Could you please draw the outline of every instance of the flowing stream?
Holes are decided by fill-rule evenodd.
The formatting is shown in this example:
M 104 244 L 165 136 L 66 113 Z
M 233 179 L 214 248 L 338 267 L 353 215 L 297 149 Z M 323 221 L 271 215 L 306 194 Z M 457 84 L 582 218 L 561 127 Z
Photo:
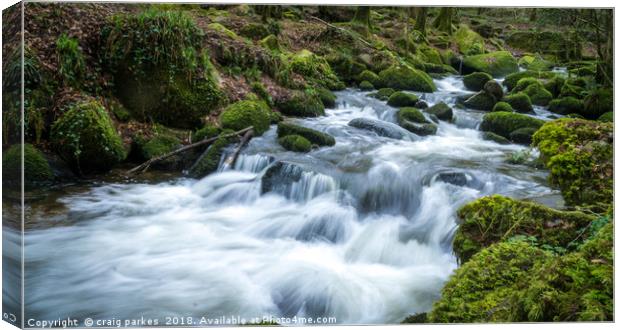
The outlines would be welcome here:
M 541 201 L 556 200 L 557 194 L 546 185 L 547 172 L 506 162 L 507 155 L 527 149 L 518 145 L 502 145 L 482 139 L 477 127 L 484 112 L 456 109 L 454 123 L 440 122 L 435 136 L 419 137 L 412 134 L 399 141 L 346 125 L 355 117 L 395 122 L 395 109 L 357 90 L 338 91 L 337 106 L 321 118 L 296 119 L 295 123 L 334 135 L 338 143 L 303 154 L 288 152 L 277 144 L 275 125 L 262 136 L 251 140 L 232 169 L 222 165 L 219 171 L 200 180 L 180 178 L 158 183 L 97 183 L 84 192 L 61 196 L 59 201 L 65 208 L 62 225 L 28 230 L 25 243 L 26 272 L 25 279 L 27 317 L 50 319 L 61 317 L 126 318 L 177 316 L 239 317 L 335 317 L 339 324 L 399 323 L 408 315 L 429 310 L 457 263 L 451 251 L 451 241 L 457 227 L 456 210 L 465 203 L 485 195 L 498 194 Z M 458 96 L 467 94 L 458 75 L 435 81 L 439 90 L 431 94 L 416 93 L 430 105 L 443 101 L 454 107 Z M 535 115 L 544 119 L 550 114 L 537 106 Z

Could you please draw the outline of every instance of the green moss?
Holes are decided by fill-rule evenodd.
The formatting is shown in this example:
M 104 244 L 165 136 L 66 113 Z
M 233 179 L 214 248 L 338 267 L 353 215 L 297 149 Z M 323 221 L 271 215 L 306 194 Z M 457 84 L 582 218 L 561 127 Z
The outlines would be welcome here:
M 567 115 L 573 113 L 583 113 L 583 102 L 573 97 L 564 97 L 559 99 L 555 99 L 549 102 L 548 106 L 549 106 L 548 110 L 552 112 L 557 113 L 563 115 Z
M 243 101 L 239 101 L 230 105 L 224 110 L 220 116 L 220 120 L 222 128 L 237 131 L 252 126 L 256 135 L 261 135 L 270 128 L 270 113 L 271 111 L 265 102 L 261 101 L 255 101 L 245 100 Z
M 510 104 L 513 109 L 518 112 L 525 113 L 533 111 L 532 103 L 529 96 L 523 92 L 519 92 L 514 94 L 508 95 L 503 98 L 503 101 Z
M 429 321 L 434 323 L 471 322 L 504 322 L 517 321 L 512 316 L 512 306 L 507 303 L 515 293 L 514 287 L 517 282 L 523 280 L 536 266 L 549 258 L 549 254 L 538 248 L 532 246 L 526 242 L 516 240 L 499 243 L 481 251 L 455 271 L 442 290 L 441 299 L 435 303 L 432 310 L 428 316 Z
M 501 112 L 499 111 L 508 112 L 513 112 L 513 108 L 512 107 L 509 103 L 501 101 L 502 102 L 497 102 L 494 106 L 492 110 L 494 112 Z
M 264 24 L 252 23 L 251 22 L 244 25 L 240 30 L 239 34 L 245 37 L 255 40 L 259 40 L 264 38 L 270 35 L 270 31 Z
M 222 136 L 212 143 L 208 148 L 205 153 L 203 153 L 188 172 L 188 176 L 195 178 L 201 178 L 217 170 L 220 160 L 222 157 L 224 149 L 234 141 L 234 137 L 224 137 Z M 234 130 L 226 129 L 221 132 L 221 135 L 225 135 L 233 133 Z
M 579 231 L 588 226 L 595 218 L 580 212 L 559 211 L 536 203 L 515 200 L 510 198 L 496 195 L 481 198 L 462 207 L 458 211 L 458 216 L 461 221 L 453 242 L 454 251 L 458 258 L 464 263 L 483 248 L 498 242 L 505 241 L 512 237 L 520 235 L 536 237 L 537 242 L 555 247 L 567 248 L 569 244 L 587 238 Z
M 496 99 L 488 93 L 484 91 L 480 91 L 472 96 L 466 100 L 464 102 L 465 107 L 476 110 L 491 111 L 496 103 Z
M 257 81 L 253 82 L 252 82 L 250 86 L 253 92 L 270 106 L 274 105 L 273 104 L 273 100 L 271 96 L 265 87 L 261 82 Z
M 400 91 L 392 94 L 389 98 L 387 102 L 388 105 L 395 107 L 401 107 L 414 106 L 418 100 L 418 99 L 417 95 L 410 93 L 404 92 L 400 92 Z
M 307 50 L 303 50 L 290 56 L 287 60 L 289 69 L 293 72 L 302 75 L 305 79 L 313 84 L 313 85 L 323 87 L 332 90 L 344 89 L 344 85 L 338 78 L 332 70 L 330 65 L 324 58 L 313 53 Z
M 160 156 L 173 151 L 178 148 L 181 144 L 180 140 L 172 136 L 162 135 L 158 135 L 151 139 L 147 142 L 141 147 L 142 155 L 146 160 L 156 157 Z
M 359 86 L 360 90 L 365 91 L 373 90 L 374 88 L 373 84 L 368 81 L 365 80 L 361 82 Z
M 328 89 L 319 87 L 315 89 L 315 91 L 322 103 L 325 108 L 335 108 L 336 104 L 336 100 L 337 98 L 335 94 L 329 90 Z
M 613 90 L 610 88 L 599 88 L 592 91 L 585 97 L 584 102 L 584 110 L 583 114 L 585 118 L 591 119 L 595 119 L 607 112 L 613 111 Z
M 22 171 L 24 174 L 24 182 L 26 188 L 33 186 L 38 185 L 52 181 L 54 177 L 51 168 L 42 153 L 30 144 L 23 144 L 23 172 L 22 169 L 22 144 L 15 144 L 3 152 L 2 163 L 3 184 L 16 187 L 21 186 L 21 179 Z
M 214 22 L 216 23 L 212 23 L 208 24 L 207 28 L 218 32 L 227 36 L 232 39 L 238 39 L 239 37 L 236 33 L 222 25 L 223 24 L 218 23 Z
M 363 70 L 357 77 L 357 82 L 360 83 L 364 81 L 367 81 L 371 83 L 374 87 L 381 87 L 382 85 L 381 79 L 380 79 L 378 75 L 373 72 L 368 70 Z
M 603 114 L 598 118 L 599 121 L 604 122 L 613 122 L 614 117 L 614 113 L 610 111 Z
M 471 72 L 485 72 L 494 77 L 502 77 L 514 72 L 518 71 L 518 67 L 517 62 L 510 52 L 504 51 L 498 51 L 489 53 L 465 57 L 463 60 L 463 64 L 464 70 Z
M 520 30 L 509 35 L 506 39 L 506 43 L 510 46 L 515 48 L 532 52 L 540 52 L 552 55 L 562 60 L 577 59 L 581 58 L 581 51 L 582 45 L 569 33 L 564 32 L 536 31 L 532 31 Z
M 477 33 L 468 28 L 466 25 L 460 25 L 453 35 L 454 40 L 458 47 L 460 52 L 467 55 L 475 55 L 480 54 L 484 52 L 484 39 Z
M 418 123 L 428 123 L 428 121 L 420 110 L 416 108 L 410 107 L 402 107 L 397 113 L 397 119 L 400 125 L 407 121 Z
M 510 133 L 509 137 L 512 142 L 520 144 L 529 145 L 531 144 L 533 135 L 537 130 L 539 128 L 529 127 L 525 127 L 523 128 L 517 129 Z
M 362 72 L 367 69 L 367 66 L 363 63 L 360 62 L 355 58 L 352 55 L 344 53 L 340 51 L 335 51 L 326 56 L 325 58 L 339 78 L 341 80 L 349 83 L 357 80 L 358 75 Z
M 206 139 L 211 138 L 216 136 L 220 133 L 220 129 L 216 126 L 212 124 L 208 124 L 196 131 L 194 135 L 193 136 L 193 141 L 196 142 Z
M 442 101 L 441 101 L 432 106 L 425 109 L 424 110 L 425 112 L 435 116 L 439 119 L 441 120 L 448 121 L 452 121 L 453 117 L 453 110 L 447 104 Z
M 533 143 L 540 151 L 541 159 L 550 171 L 549 179 L 552 184 L 559 187 L 566 203 L 570 205 L 581 205 L 596 209 L 603 209 L 613 201 L 613 123 L 605 123 L 580 119 L 565 118 L 545 123 L 533 137 Z
M 336 142 L 334 138 L 328 134 L 308 128 L 287 122 L 279 122 L 277 130 L 278 137 L 284 137 L 290 135 L 296 135 L 301 136 L 308 140 L 313 144 L 320 146 L 333 146 Z
M 291 116 L 306 117 L 317 117 L 325 114 L 323 104 L 317 95 L 305 92 L 295 91 L 285 98 L 277 101 L 276 104 L 281 113 Z
M 396 92 L 394 89 L 390 88 L 381 88 L 375 93 L 369 94 L 369 96 L 376 98 L 383 101 L 387 101 L 391 95 L 395 93 Z
M 532 56 L 526 55 L 519 59 L 518 64 L 523 67 L 529 70 L 536 71 L 546 71 L 550 70 L 553 66 L 551 62 L 546 60 L 539 56 Z
M 406 90 L 422 92 L 432 92 L 436 90 L 436 87 L 431 77 L 424 72 L 419 70 L 404 66 L 393 66 L 380 72 L 379 75 L 383 86 L 399 90 Z
M 481 91 L 484 86 L 486 82 L 493 78 L 487 73 L 481 72 L 475 72 L 470 74 L 463 77 L 463 82 L 466 88 L 473 91 Z
M 309 152 L 312 147 L 310 141 L 303 137 L 298 135 L 288 135 L 278 139 L 278 143 L 286 149 L 291 151 L 298 152 Z
M 493 112 L 484 115 L 482 123 L 480 125 L 480 130 L 492 132 L 501 136 L 509 139 L 512 132 L 518 129 L 528 127 L 537 128 L 541 127 L 544 123 L 542 120 L 518 113 L 502 112 Z
M 562 87 L 560 91 L 559 97 L 572 97 L 580 99 L 583 99 L 586 93 L 585 88 L 578 85 L 572 83 L 574 82 L 569 80 Z
M 510 141 L 506 138 L 491 132 L 483 132 L 482 134 L 482 138 L 485 140 L 493 141 L 500 144 L 510 144 Z
M 551 79 L 557 76 L 552 72 L 539 72 L 527 70 L 528 71 L 523 71 L 512 73 L 506 76 L 502 84 L 507 87 L 508 91 L 512 91 L 515 87 L 520 79 L 527 77 L 530 77 L 540 79 Z
M 409 121 L 404 121 L 400 123 L 400 126 L 413 133 L 422 136 L 432 135 L 436 134 L 437 130 L 437 125 L 430 123 L 417 123 Z
M 523 91 L 531 85 L 540 85 L 540 84 L 537 78 L 531 77 L 525 77 L 523 78 L 518 80 L 516 86 L 510 91 L 514 93 Z
M 566 81 L 563 77 L 559 76 L 557 76 L 547 80 L 544 84 L 545 89 L 547 89 L 552 94 L 554 98 L 557 98 L 561 92 L 561 90 Z
M 261 46 L 272 51 L 280 52 L 281 48 L 279 42 L 276 36 L 272 34 L 263 38 L 259 43 Z
M 66 34 L 62 34 L 56 41 L 56 53 L 58 60 L 58 72 L 62 78 L 65 85 L 80 89 L 84 83 L 84 79 L 86 74 L 86 66 L 84 58 L 77 39 L 69 38 Z
M 66 162 L 75 167 L 78 171 L 83 173 L 103 170 L 107 170 L 125 158 L 126 154 L 121 141 L 105 109 L 98 101 L 81 101 L 70 106 L 68 110 L 53 124 L 50 139 L 59 154 Z
M 114 16 L 104 28 L 102 34 L 105 45 L 103 55 L 106 67 L 113 75 L 117 96 L 132 114 L 134 118 L 144 121 L 154 121 L 176 127 L 197 127 L 208 113 L 222 102 L 223 95 L 218 86 L 208 54 L 202 43 L 202 33 L 189 16 L 181 12 L 149 10 L 138 14 L 124 14 Z
M 539 82 L 534 84 L 530 84 L 523 92 L 529 96 L 532 104 L 542 106 L 547 106 L 550 101 L 551 101 L 553 97 L 551 93 L 544 88 Z

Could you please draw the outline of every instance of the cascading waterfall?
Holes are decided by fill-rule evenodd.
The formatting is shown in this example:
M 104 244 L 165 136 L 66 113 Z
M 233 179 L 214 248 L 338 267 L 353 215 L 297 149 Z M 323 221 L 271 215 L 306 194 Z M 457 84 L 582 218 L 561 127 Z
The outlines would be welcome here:
M 336 146 L 318 149 L 306 154 L 287 152 L 277 145 L 275 127 L 260 137 L 252 139 L 232 168 L 223 167 L 201 180 L 182 179 L 156 184 L 106 184 L 60 199 L 67 209 L 63 224 L 26 232 L 26 304 L 28 313 L 37 318 L 88 317 L 237 316 L 248 318 L 270 316 L 336 317 L 338 323 L 396 323 L 411 314 L 428 311 L 439 296 L 442 286 L 457 265 L 450 243 L 457 227 L 455 212 L 460 205 L 484 195 L 496 193 L 527 199 L 556 194 L 545 185 L 546 172 L 504 162 L 507 154 L 525 149 L 516 145 L 502 145 L 483 140 L 476 127 L 484 113 L 457 109 L 454 123 L 440 122 L 437 134 L 412 141 L 390 139 L 346 125 L 350 120 L 361 117 L 394 122 L 395 109 L 358 91 L 338 91 L 338 108 L 328 109 L 325 117 L 296 120 L 299 124 L 334 135 L 337 141 Z M 438 92 L 418 95 L 431 105 L 443 101 L 454 107 L 458 96 L 466 95 L 460 76 L 437 80 Z

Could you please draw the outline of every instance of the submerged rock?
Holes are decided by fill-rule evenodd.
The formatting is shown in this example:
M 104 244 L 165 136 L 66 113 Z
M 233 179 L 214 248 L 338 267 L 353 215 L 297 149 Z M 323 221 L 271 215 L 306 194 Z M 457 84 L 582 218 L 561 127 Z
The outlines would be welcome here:
M 366 118 L 357 118 L 350 121 L 347 125 L 357 128 L 374 132 L 380 136 L 396 139 L 402 139 L 411 138 L 412 134 L 406 130 L 399 126 L 391 123 L 379 120 L 372 119 Z
M 300 180 L 304 171 L 301 166 L 289 162 L 281 161 L 277 161 L 270 166 L 262 177 L 261 180 L 261 193 L 263 194 L 271 192 L 275 192 L 287 194 L 290 189 L 291 184 Z

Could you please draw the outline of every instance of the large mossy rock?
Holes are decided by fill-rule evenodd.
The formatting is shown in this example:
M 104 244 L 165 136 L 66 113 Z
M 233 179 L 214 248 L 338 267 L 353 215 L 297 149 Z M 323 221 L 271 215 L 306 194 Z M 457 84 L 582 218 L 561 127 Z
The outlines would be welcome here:
M 459 26 L 457 30 L 454 32 L 453 37 L 459 49 L 460 53 L 467 55 L 475 55 L 480 54 L 484 52 L 484 40 L 479 34 L 472 30 L 465 24 Z
M 122 14 L 114 17 L 111 22 L 104 27 L 102 34 L 105 46 L 103 53 L 105 64 L 113 76 L 117 96 L 131 112 L 134 118 L 144 121 L 154 121 L 174 127 L 189 128 L 199 127 L 201 119 L 222 102 L 223 95 L 218 86 L 206 49 L 202 47 L 202 33 L 189 16 L 180 12 L 149 10 L 138 14 Z
M 411 93 L 403 92 L 399 91 L 392 94 L 388 99 L 387 104 L 393 107 L 411 107 L 415 105 L 419 99 L 417 95 Z
M 241 130 L 250 126 L 253 126 L 254 132 L 257 135 L 261 135 L 269 129 L 271 118 L 270 114 L 271 110 L 266 103 L 262 101 L 246 100 L 242 101 L 239 101 L 230 105 L 224 110 L 220 116 L 220 120 L 222 128 L 237 131 Z
M 427 113 L 436 116 L 438 119 L 446 121 L 452 121 L 453 117 L 453 112 L 452 108 L 445 103 L 446 102 L 441 101 L 432 106 L 425 109 L 423 110 Z
M 463 60 L 463 68 L 464 72 L 484 72 L 489 74 L 494 77 L 502 77 L 514 72 L 518 71 L 518 67 L 517 62 L 510 52 L 506 51 L 497 51 L 489 53 L 465 57 Z
M 596 119 L 605 113 L 613 111 L 613 90 L 610 88 L 600 88 L 594 90 L 587 95 L 584 100 L 584 109 L 582 114 L 585 118 L 592 119 Z
M 397 119 L 398 123 L 402 125 L 404 122 L 408 121 L 416 123 L 428 123 L 428 121 L 425 117 L 423 113 L 418 109 L 413 107 L 402 107 L 397 113 Z
M 222 131 L 221 136 L 212 143 L 207 149 L 195 162 L 188 172 L 188 176 L 194 178 L 201 178 L 217 170 L 220 161 L 223 155 L 224 149 L 229 145 L 234 142 L 235 138 L 224 136 L 235 132 L 232 130 L 226 129 Z
M 393 66 L 380 72 L 379 76 L 382 82 L 382 86 L 399 90 L 406 90 L 422 92 L 432 92 L 436 90 L 436 87 L 432 79 L 429 75 L 422 71 L 405 66 Z
M 552 79 L 556 77 L 556 74 L 552 72 L 540 72 L 528 70 L 526 71 L 521 71 L 509 74 L 505 78 L 502 84 L 507 87 L 508 91 L 512 91 L 520 80 L 527 77 L 539 79 Z M 563 81 L 562 84 L 563 86 Z
M 435 323 L 446 323 L 495 322 L 512 322 L 520 320 L 513 316 L 513 306 L 509 303 L 517 291 L 513 288 L 517 282 L 524 280 L 535 267 L 550 258 L 550 253 L 544 251 L 525 242 L 516 240 L 495 244 L 481 251 L 455 271 L 442 290 L 440 299 L 436 302 L 428 316 L 429 321 Z
M 478 91 L 482 90 L 486 82 L 492 79 L 492 76 L 487 73 L 483 72 L 474 72 L 463 77 L 463 82 L 466 88 L 473 91 Z
M 109 116 L 105 109 L 98 101 L 92 100 L 88 101 L 80 101 L 71 105 L 68 109 L 52 126 L 50 139 L 60 157 L 80 173 L 87 173 L 107 170 L 116 164 L 125 159 L 126 155 L 121 139 L 117 133 Z
M 324 106 L 318 95 L 311 93 L 300 91 L 295 91 L 281 100 L 276 101 L 276 106 L 282 114 L 290 116 L 303 117 L 316 117 L 325 115 Z
M 563 118 L 545 124 L 533 135 L 533 143 L 540 151 L 540 156 L 545 165 L 550 171 L 549 181 L 559 187 L 567 204 L 572 205 L 586 206 L 596 209 L 603 209 L 613 201 L 613 123 L 606 123 L 581 119 Z
M 367 81 L 372 84 L 375 88 L 382 87 L 382 83 L 381 80 L 377 74 L 373 72 L 368 70 L 363 70 L 357 77 L 357 82 L 360 83 L 364 81 Z
M 543 106 L 547 106 L 552 99 L 553 99 L 553 95 L 547 90 L 544 87 L 540 82 L 539 82 L 528 85 L 522 92 L 529 96 L 530 100 L 533 105 Z
M 391 95 L 395 93 L 396 92 L 394 89 L 390 88 L 380 88 L 377 92 L 367 95 L 383 101 L 387 101 Z
M 514 110 L 518 112 L 525 113 L 533 112 L 532 102 L 530 98 L 527 94 L 523 92 L 519 92 L 505 96 L 505 97 L 501 100 L 511 105 Z
M 292 55 L 287 59 L 288 66 L 292 72 L 296 73 L 304 77 L 305 80 L 317 87 L 322 87 L 331 90 L 339 90 L 344 88 L 345 86 L 336 75 L 333 71 L 330 65 L 324 58 L 304 49 L 299 52 Z
M 482 123 L 480 125 L 480 130 L 494 133 L 510 140 L 510 133 L 518 129 L 525 128 L 540 128 L 545 122 L 542 120 L 518 113 L 504 112 L 492 112 L 484 115 Z
M 21 186 L 21 179 L 22 171 L 24 174 L 24 184 L 26 188 L 33 186 L 42 185 L 51 182 L 54 178 L 53 172 L 50 167 L 46 159 L 42 153 L 30 144 L 23 144 L 23 168 L 22 165 L 22 144 L 15 144 L 3 152 L 2 161 L 2 166 L 3 184 L 7 186 L 17 187 Z
M 498 195 L 481 198 L 462 207 L 457 212 L 460 220 L 460 224 L 453 242 L 454 253 L 464 263 L 483 248 L 517 235 L 534 236 L 540 244 L 565 248 L 570 243 L 574 243 L 588 239 L 587 235 L 580 235 L 582 229 L 590 225 L 595 217 L 579 212 L 560 211 L 532 202 L 521 201 Z
M 287 150 L 297 152 L 309 152 L 312 148 L 311 142 L 302 136 L 298 135 L 286 135 L 278 139 L 278 143 Z
M 495 104 L 492 110 L 494 112 L 501 112 L 499 111 L 508 112 L 513 112 L 514 110 L 510 104 L 502 101 L 500 101 Z
M 466 99 L 463 103 L 464 106 L 470 109 L 486 111 L 491 111 L 494 107 L 497 101 L 493 96 L 488 93 L 484 91 L 481 91 Z
M 523 67 L 529 70 L 536 71 L 549 71 L 553 67 L 553 63 L 544 59 L 539 56 L 525 55 L 518 60 L 518 64 Z
M 581 51 L 582 45 L 572 36 L 564 32 L 552 32 L 546 31 L 542 32 L 534 31 L 518 31 L 513 33 L 506 38 L 506 43 L 510 46 L 515 48 L 532 52 L 541 52 L 547 54 L 553 55 L 560 59 L 567 60 L 581 58 Z
M 301 136 L 310 141 L 310 142 L 319 146 L 333 146 L 336 142 L 334 138 L 330 135 L 316 130 L 301 126 L 285 121 L 278 123 L 277 128 L 277 133 L 278 137 L 282 137 L 290 135 L 296 135 Z
M 570 96 L 568 97 L 564 97 L 559 99 L 555 99 L 549 102 L 548 106 L 548 110 L 557 114 L 566 115 L 574 113 L 579 114 L 583 113 L 583 101 Z

